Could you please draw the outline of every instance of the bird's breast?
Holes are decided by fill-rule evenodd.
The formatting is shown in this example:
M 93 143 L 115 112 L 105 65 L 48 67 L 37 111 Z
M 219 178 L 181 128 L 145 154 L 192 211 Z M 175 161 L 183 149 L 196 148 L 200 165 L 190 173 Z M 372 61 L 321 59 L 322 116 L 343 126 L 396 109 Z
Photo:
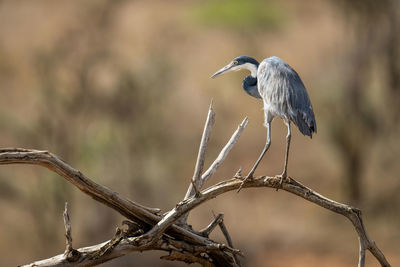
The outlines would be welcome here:
M 274 116 L 278 116 L 282 118 L 286 118 L 287 110 L 288 109 L 287 105 L 285 92 L 280 86 L 276 86 L 272 83 L 273 84 L 270 83 L 265 86 L 259 87 L 263 90 L 260 90 L 260 95 L 262 96 L 264 104 L 264 110 L 269 112 L 270 114 Z

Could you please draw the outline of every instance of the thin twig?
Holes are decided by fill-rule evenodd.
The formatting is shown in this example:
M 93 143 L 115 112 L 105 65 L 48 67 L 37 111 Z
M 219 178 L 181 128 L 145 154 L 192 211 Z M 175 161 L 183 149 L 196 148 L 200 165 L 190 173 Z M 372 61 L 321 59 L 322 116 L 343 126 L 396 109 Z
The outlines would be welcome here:
M 68 210 L 68 204 L 66 201 L 65 206 L 65 208 L 63 214 L 64 223 L 66 240 L 66 248 L 64 254 L 65 259 L 69 262 L 75 262 L 79 259 L 80 255 L 80 253 L 72 247 L 72 238 L 70 220 Z
M 247 125 L 248 123 L 248 119 L 246 116 L 240 124 L 237 129 L 233 134 L 218 156 L 215 160 L 205 172 L 203 173 L 200 185 L 200 187 L 215 173 L 218 168 L 223 162 L 231 150 L 238 140 L 241 134 Z
M 200 234 L 206 237 L 208 237 L 210 233 L 214 230 L 216 226 L 218 226 L 221 221 L 223 221 L 224 214 L 221 213 L 216 216 L 215 218 L 215 215 L 213 220 L 207 227 L 200 231 Z
M 63 214 L 65 230 L 66 242 L 66 247 L 65 254 L 67 254 L 73 249 L 72 246 L 72 242 L 71 229 L 70 220 L 68 212 L 68 204 L 66 201 L 65 206 L 64 212 Z
M 364 267 L 365 265 L 365 249 L 366 251 L 364 242 L 359 236 L 359 260 L 358 267 Z
M 219 223 L 219 226 L 223 234 L 226 239 L 228 244 L 230 247 L 234 247 L 232 240 L 228 231 L 224 223 L 224 222 L 223 218 Z M 241 265 L 238 256 L 235 254 L 233 254 L 233 255 L 236 265 L 240 267 Z
M 215 119 L 215 113 L 212 108 L 212 100 L 210 105 L 202 136 L 200 144 L 199 149 L 198 155 L 192 180 L 190 185 L 185 196 L 185 200 L 186 199 L 194 195 L 194 193 L 197 197 L 200 193 L 199 189 L 200 191 L 201 185 L 200 187 L 201 174 L 203 170 L 204 163 L 206 150 L 209 139 L 211 132 Z
M 237 142 L 241 134 L 247 125 L 248 123 L 248 119 L 246 116 L 228 141 L 212 164 L 210 166 L 203 174 L 201 178 L 198 182 L 200 183 L 198 185 L 200 189 L 206 181 L 213 175 L 221 164 L 222 164 L 233 147 Z M 186 223 L 189 214 L 187 213 L 182 216 L 178 221 L 179 224 L 183 224 Z M 189 197 L 194 194 L 193 193 L 191 188 L 190 186 L 186 194 L 185 199 Z

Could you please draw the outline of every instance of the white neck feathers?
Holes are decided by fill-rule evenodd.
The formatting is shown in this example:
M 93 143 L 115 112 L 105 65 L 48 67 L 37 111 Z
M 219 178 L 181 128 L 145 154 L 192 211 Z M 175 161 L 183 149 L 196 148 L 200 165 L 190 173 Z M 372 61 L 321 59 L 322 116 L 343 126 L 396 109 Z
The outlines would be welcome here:
M 250 63 L 246 63 L 242 65 L 241 64 L 242 68 L 244 68 L 250 71 L 251 72 L 251 76 L 255 78 L 257 77 L 257 69 L 258 69 L 256 65 Z

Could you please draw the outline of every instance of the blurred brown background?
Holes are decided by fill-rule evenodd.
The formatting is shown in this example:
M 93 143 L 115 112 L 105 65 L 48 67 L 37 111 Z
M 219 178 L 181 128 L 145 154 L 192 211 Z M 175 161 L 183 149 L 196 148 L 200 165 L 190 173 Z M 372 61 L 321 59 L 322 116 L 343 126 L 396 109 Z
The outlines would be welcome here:
M 142 204 L 168 210 L 183 197 L 192 174 L 202 129 L 210 100 L 214 99 L 216 119 L 207 156 L 207 167 L 245 116 L 249 116 L 250 124 L 212 182 L 231 177 L 241 165 L 247 173 L 265 143 L 262 103 L 246 95 L 240 86 L 245 73 L 233 73 L 212 81 L 209 76 L 236 56 L 249 55 L 259 60 L 274 55 L 281 57 L 297 70 L 308 90 L 317 117 L 318 133 L 311 141 L 294 129 L 289 164 L 289 174 L 327 197 L 362 208 L 367 229 L 393 266 L 400 265 L 400 198 L 399 159 L 400 65 L 400 26 L 399 3 L 395 0 L 248 1 L 242 0 L 198 1 L 118 1 L 114 0 L 52 1 L 4 1 L 0 2 L 0 146 L 46 149 L 58 155 L 96 181 Z M 225 213 L 225 221 L 236 246 L 246 253 L 246 266 L 356 266 L 358 255 L 358 239 L 350 223 L 344 218 L 282 191 L 259 189 L 226 194 L 196 209 L 188 220 L 197 228 L 203 228 L 212 218 L 211 210 Z M 65 200 L 70 203 L 74 247 L 91 245 L 109 239 L 123 218 L 85 195 L 61 178 L 42 167 L 20 166 L 0 166 L 0 266 L 8 266 L 26 263 L 62 253 L 65 247 L 62 213 Z M 256 174 L 273 175 L 280 173 L 283 166 L 286 129 L 280 119 L 273 122 L 272 145 Z M 105 264 L 112 266 L 186 266 L 159 260 L 160 252 L 133 253 Z M 367 266 L 378 266 L 376 260 L 368 253 Z M 213 237 L 220 238 L 217 230 Z

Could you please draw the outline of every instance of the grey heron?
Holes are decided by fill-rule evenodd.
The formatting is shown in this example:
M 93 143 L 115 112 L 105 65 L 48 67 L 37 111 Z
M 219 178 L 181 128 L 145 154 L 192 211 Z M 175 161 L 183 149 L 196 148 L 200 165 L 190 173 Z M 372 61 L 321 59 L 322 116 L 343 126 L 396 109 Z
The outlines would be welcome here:
M 246 93 L 256 98 L 263 100 L 264 107 L 265 123 L 267 130 L 267 138 L 266 143 L 259 157 L 251 170 L 244 180 L 251 179 L 257 167 L 269 148 L 271 143 L 271 122 L 275 116 L 282 118 L 287 127 L 285 163 L 281 177 L 281 181 L 287 177 L 287 169 L 290 143 L 291 139 L 291 127 L 290 123 L 293 122 L 298 128 L 302 134 L 312 138 L 312 134 L 317 132 L 316 122 L 311 102 L 305 87 L 297 72 L 281 59 L 275 56 L 264 59 L 260 64 L 253 58 L 245 56 L 240 56 L 235 58 L 227 65 L 211 76 L 213 78 L 231 71 L 245 69 L 250 70 L 250 75 L 245 77 L 243 81 L 242 86 Z

